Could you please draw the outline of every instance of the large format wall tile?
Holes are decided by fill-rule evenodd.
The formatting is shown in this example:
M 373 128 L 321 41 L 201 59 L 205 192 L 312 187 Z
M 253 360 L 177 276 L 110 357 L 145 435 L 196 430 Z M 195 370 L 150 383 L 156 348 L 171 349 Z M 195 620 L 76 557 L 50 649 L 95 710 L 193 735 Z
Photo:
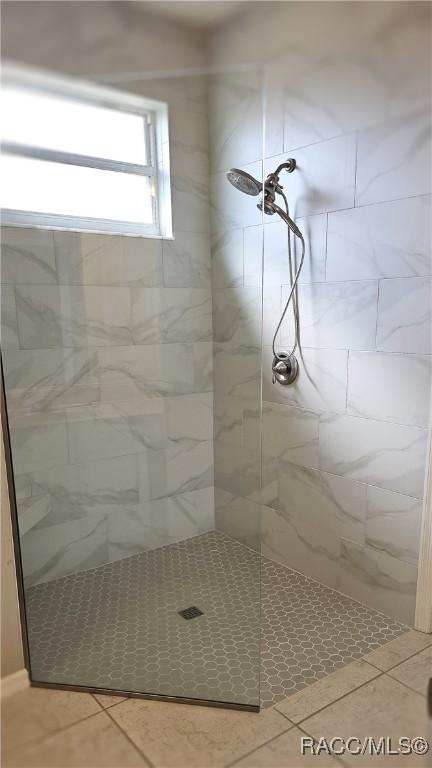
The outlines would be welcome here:
M 326 240 L 327 219 L 325 214 L 295 219 L 305 238 L 305 257 L 299 279 L 299 283 L 319 282 L 325 280 Z M 264 287 L 289 283 L 288 229 L 286 224 L 280 220 L 264 227 Z M 293 273 L 295 273 L 300 263 L 301 251 L 299 240 L 291 234 L 291 246 L 293 258 Z M 258 274 L 261 280 L 262 265 L 258 263 L 259 270 Z
M 323 470 L 416 497 L 421 499 L 423 492 L 425 464 L 428 435 L 426 430 L 415 427 L 343 415 L 329 415 L 321 418 L 319 439 L 320 465 Z
M 164 240 L 162 245 L 163 259 L 163 281 L 165 286 L 172 287 L 205 288 L 211 288 L 211 265 L 209 252 L 210 247 L 208 234 L 177 231 L 173 240 Z M 141 284 L 147 284 L 141 279 Z
M 297 165 L 295 172 L 280 176 L 290 204 L 291 216 L 300 217 L 352 207 L 354 202 L 355 156 L 355 134 L 349 134 L 291 151 L 289 147 L 283 155 L 266 159 L 265 167 L 267 174 L 290 156 L 296 157 Z
M 53 232 L 59 284 L 94 285 L 111 285 L 115 286 L 135 284 L 137 281 L 146 286 L 160 285 L 162 281 L 162 241 L 137 237 L 127 237 L 67 232 Z
M 230 343 L 260 346 L 262 321 L 261 312 L 261 292 L 259 288 L 251 287 L 237 287 L 213 291 L 213 332 L 215 342 L 229 342 Z
M 341 565 L 339 588 L 343 591 L 361 602 L 373 607 L 387 615 L 391 615 L 409 625 L 413 624 L 414 616 L 417 572 L 417 566 L 403 561 L 393 557 L 384 552 L 368 547 L 363 547 L 353 542 L 346 540 L 342 542 Z
M 346 350 L 336 349 L 324 349 L 302 348 L 301 353 L 297 353 L 300 369 L 298 378 L 292 386 L 284 387 L 272 383 L 272 372 L 271 367 L 273 356 L 271 347 L 265 346 L 263 352 L 263 399 L 267 401 L 283 403 L 317 411 L 345 412 L 346 406 L 347 360 L 348 354 Z M 283 346 L 278 350 L 283 352 Z
M 115 347 L 100 349 L 98 354 L 101 392 L 101 400 L 108 402 L 133 398 L 140 395 L 151 396 L 169 394 L 183 394 L 195 392 L 194 348 L 193 344 L 163 344 L 154 345 Z
M 299 286 L 299 310 L 301 318 L 301 340 L 306 347 L 322 347 L 360 349 L 375 349 L 375 342 L 378 286 L 376 281 L 352 281 L 344 283 L 316 283 Z M 293 344 L 292 318 L 284 325 L 282 331 L 282 343 Z M 290 289 L 285 285 L 282 294 L 282 302 L 287 300 Z
M 303 521 L 311 527 L 315 524 L 324 531 L 331 532 L 337 542 L 342 536 L 363 544 L 366 512 L 366 485 L 314 469 L 294 465 L 289 461 L 279 460 L 276 467 L 274 462 L 268 467 L 264 464 L 263 473 L 263 501 L 266 505 L 285 512 L 293 520 L 297 520 L 299 526 Z
M 223 170 L 254 162 L 260 159 L 262 155 L 263 129 L 262 112 L 262 94 L 261 77 L 258 70 L 253 71 L 232 73 L 216 76 L 211 79 L 209 91 L 210 95 L 209 123 L 210 133 L 210 144 L 212 159 L 212 167 L 216 170 Z
M 420 276 L 432 274 L 431 221 L 431 196 L 423 196 L 374 204 L 328 214 L 327 260 L 327 279 L 331 281 Z
M 293 406 L 274 403 L 264 401 L 263 406 L 262 445 L 265 462 L 279 461 L 281 459 L 305 467 L 319 467 L 318 440 L 319 415 L 315 412 L 297 408 Z
M 109 516 L 107 522 L 108 555 L 110 562 L 116 560 L 183 540 L 214 529 L 213 488 L 209 487 L 161 499 L 145 501 L 135 508 L 126 508 Z
M 16 288 L 16 299 L 19 337 L 22 349 L 43 348 L 131 344 L 133 340 L 131 322 L 131 290 L 125 287 L 65 286 L 21 286 Z
M 140 499 L 154 499 L 177 495 L 194 490 L 213 486 L 213 443 L 210 441 L 179 445 L 158 451 L 148 451 L 138 455 Z
M 31 472 L 35 470 L 48 468 L 67 463 L 69 456 L 65 416 L 61 413 L 15 413 L 11 412 L 10 419 L 11 445 L 13 454 L 14 472 L 21 474 Z
M 135 344 L 142 344 L 184 341 L 199 341 L 212 339 L 212 308 L 211 295 L 208 289 L 184 288 L 145 288 L 138 286 L 132 289 L 132 336 Z
M 409 425 L 427 427 L 430 420 L 430 396 L 432 380 L 432 360 L 429 356 L 407 355 L 392 353 L 350 351 L 348 366 L 348 392 L 347 409 L 350 414 L 369 418 L 386 420 Z
M 15 297 L 15 292 L 13 286 L 5 285 L 1 285 L 1 297 L 0 301 L 1 313 L 1 341 L 2 349 L 17 349 L 19 345 L 17 319 Z
M 44 350 L 4 350 L 3 360 L 8 409 L 25 408 L 45 410 L 50 409 L 57 409 L 65 405 L 73 405 L 98 401 L 100 397 L 98 375 L 98 361 L 96 351 L 83 349 L 54 349 Z
M 233 345 L 228 342 L 215 343 L 214 370 L 214 390 L 217 397 L 232 396 L 259 400 L 260 386 L 261 357 L 259 346 L 253 345 Z
M 389 121 L 360 132 L 358 142 L 356 185 L 356 205 L 365 205 L 371 203 L 431 193 L 431 141 L 429 113 L 420 110 L 397 120 Z
M 384 280 L 380 282 L 378 309 L 377 340 L 377 348 L 386 351 L 432 354 L 432 278 L 419 278 Z
M 331 531 L 324 529 L 315 522 L 311 526 L 310 522 L 293 515 L 287 510 L 282 511 L 267 507 L 262 507 L 262 554 L 302 573 L 306 573 L 320 582 L 332 587 L 336 587 L 338 583 L 339 571 L 339 541 Z
M 417 564 L 420 542 L 420 527 L 422 511 L 422 502 L 418 499 L 370 486 L 367 488 L 366 532 L 366 544 L 380 552 L 381 551 L 399 559 Z
M 211 249 L 212 257 L 212 288 L 217 290 L 228 287 L 243 285 L 243 228 L 239 228 L 226 231 L 222 231 L 213 236 Z M 254 232 L 257 228 L 253 227 Z M 245 233 L 249 231 L 246 228 Z
M 23 284 L 49 284 L 57 282 L 57 277 L 54 247 L 53 232 L 47 231 L 21 228 L 3 227 L 1 238 L 1 283 Z

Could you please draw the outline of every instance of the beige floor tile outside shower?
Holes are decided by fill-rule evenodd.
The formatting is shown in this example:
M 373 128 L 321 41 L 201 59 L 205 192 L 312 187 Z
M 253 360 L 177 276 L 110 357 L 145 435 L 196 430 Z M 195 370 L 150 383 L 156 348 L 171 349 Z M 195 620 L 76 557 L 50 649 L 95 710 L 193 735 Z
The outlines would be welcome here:
M 106 713 L 101 711 L 100 713 L 61 731 L 45 739 L 41 742 L 33 743 L 22 749 L 12 752 L 2 764 L 5 768 L 133 768 L 139 766 L 149 766 L 144 758 L 112 721 Z
M 235 763 L 235 768 L 335 768 L 343 764 L 335 758 L 331 756 L 323 754 L 318 757 L 309 754 L 301 755 L 301 737 L 306 735 L 302 731 L 295 727 L 286 733 L 272 740 L 241 760 Z
M 360 659 L 294 694 L 276 705 L 276 709 L 282 713 L 293 723 L 298 723 L 343 696 L 377 676 L 380 672 Z
M 401 682 L 412 688 L 421 694 L 426 695 L 428 682 L 429 678 L 432 677 L 432 646 L 429 646 L 423 651 L 417 654 L 390 671 L 389 674 Z
M 109 708 L 125 700 L 125 697 L 106 694 L 93 694 L 95 698 L 104 709 Z
M 357 736 L 360 740 L 371 737 L 377 740 L 381 737 L 390 737 L 394 749 L 400 736 L 412 738 L 421 736 L 427 738 L 428 730 L 426 702 L 423 697 L 386 675 L 382 675 L 344 697 L 315 715 L 302 722 L 302 729 L 317 739 L 322 736 L 328 740 L 336 736 L 346 739 Z M 346 764 L 356 766 L 373 766 L 383 764 L 394 764 L 404 768 L 408 766 L 430 766 L 430 755 L 421 756 L 413 755 L 409 756 L 353 755 L 345 753 L 342 758 Z
M 276 736 L 290 728 L 290 723 L 283 716 L 273 709 L 267 709 L 258 713 L 189 705 L 151 701 L 128 700 L 111 709 L 110 714 L 137 746 L 146 756 L 155 768 L 216 768 L 227 765 Z
M 40 739 L 53 733 L 59 729 L 73 724 L 93 714 L 101 711 L 100 706 L 90 694 L 38 688 L 29 688 L 10 697 L 2 704 L 2 749 L 6 750 L 19 744 L 21 747 L 36 738 Z
M 424 648 L 432 644 L 432 635 L 419 632 L 413 629 L 406 633 L 364 656 L 364 660 L 378 668 L 385 671 L 399 664 L 409 657 L 415 654 Z

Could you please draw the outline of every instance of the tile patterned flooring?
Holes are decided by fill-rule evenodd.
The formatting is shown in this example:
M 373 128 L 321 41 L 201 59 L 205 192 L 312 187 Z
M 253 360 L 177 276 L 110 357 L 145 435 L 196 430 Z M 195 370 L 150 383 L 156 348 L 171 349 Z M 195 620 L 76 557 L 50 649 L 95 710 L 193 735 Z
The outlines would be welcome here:
M 127 768 L 132 765 L 153 768 L 308 768 L 312 766 L 354 766 L 397 765 L 401 768 L 430 765 L 430 755 L 398 757 L 327 756 L 312 757 L 300 755 L 300 737 L 338 736 L 343 738 L 386 735 L 396 739 L 401 736 L 430 738 L 432 729 L 426 713 L 426 687 L 432 664 L 432 637 L 412 630 L 385 645 L 259 713 L 253 713 L 89 694 L 31 688 L 11 696 L 2 706 L 2 768 Z
M 185 541 L 30 588 L 26 596 L 33 679 L 43 681 L 258 705 L 269 707 L 408 632 L 405 626 L 339 593 L 265 558 L 223 534 L 214 531 Z M 190 606 L 197 606 L 204 614 L 188 621 L 177 612 Z M 260 632 L 261 636 L 261 691 L 259 687 Z M 262 612 L 260 616 L 260 580 Z

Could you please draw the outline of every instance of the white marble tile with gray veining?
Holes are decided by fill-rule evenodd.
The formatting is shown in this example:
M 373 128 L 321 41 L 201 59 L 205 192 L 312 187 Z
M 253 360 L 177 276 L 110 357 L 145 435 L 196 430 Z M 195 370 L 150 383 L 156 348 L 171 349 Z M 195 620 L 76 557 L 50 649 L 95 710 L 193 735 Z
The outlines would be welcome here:
M 23 413 L 11 412 L 9 422 L 12 454 L 15 471 L 20 474 L 29 473 L 36 470 L 48 468 L 68 463 L 69 457 L 65 414 L 59 412 L 49 413 L 36 412 L 32 413 Z
M 282 175 L 281 180 L 289 200 L 291 217 L 295 218 L 353 207 L 354 201 L 355 165 L 355 134 L 349 134 L 291 151 L 292 145 L 281 155 L 265 159 L 265 173 L 269 173 L 290 156 L 294 156 L 297 163 L 296 172 Z
M 339 589 L 355 599 L 403 622 L 412 626 L 414 619 L 415 601 L 417 577 L 417 565 L 403 561 L 370 547 L 364 547 L 348 540 L 342 540 L 341 545 L 341 558 L 339 584 Z
M 192 112 L 183 108 L 176 108 L 170 110 L 170 154 L 171 168 L 174 174 L 183 174 L 188 177 L 190 173 L 196 179 L 207 181 L 209 174 L 208 120 L 207 115 Z
M 432 270 L 431 223 L 431 196 L 422 196 L 374 204 L 328 214 L 327 256 L 326 275 L 328 281 L 407 277 L 430 275 Z
M 193 392 L 209 392 L 213 390 L 213 342 L 198 342 L 193 344 L 193 348 L 192 352 L 193 358 L 194 385 Z
M 57 275 L 54 248 L 53 233 L 49 231 L 30 229 L 18 227 L 3 227 L 1 235 L 1 279 L 3 284 L 10 283 L 14 284 L 29 283 L 51 284 L 57 282 Z
M 132 335 L 135 344 L 142 344 L 196 341 L 210 341 L 212 337 L 212 299 L 209 289 L 185 288 L 144 288 L 139 285 L 132 289 Z
M 211 288 L 211 268 L 210 237 L 204 233 L 199 233 L 176 231 L 174 240 L 164 240 L 162 244 L 163 256 L 163 281 L 165 286 L 171 287 Z
M 214 498 L 213 487 L 192 491 L 176 496 L 142 502 L 139 506 L 127 508 L 109 515 L 107 531 L 109 562 L 174 543 L 214 529 Z
M 233 344 L 259 346 L 261 339 L 261 327 L 262 323 L 261 316 L 261 289 L 253 287 L 235 287 L 222 290 L 214 290 L 213 295 L 213 332 L 215 342 L 229 342 Z
M 210 193 L 208 177 L 203 178 L 195 177 L 193 167 L 186 167 L 183 171 L 171 172 L 171 188 L 173 208 L 173 227 L 174 231 L 210 233 L 209 213 L 209 199 Z
M 261 76 L 258 70 L 223 74 L 211 78 L 209 93 L 209 111 L 210 147 L 213 170 L 225 170 L 233 166 L 237 167 L 260 160 L 262 153 L 263 130 Z
M 133 343 L 131 320 L 131 291 L 128 287 L 74 286 L 19 286 L 16 290 L 16 299 L 19 339 L 22 348 L 51 348 L 60 347 L 125 345 Z
M 236 496 L 219 488 L 215 488 L 215 524 L 216 530 L 220 531 L 260 553 L 261 541 L 261 505 L 253 502 L 251 499 L 246 499 L 240 496 Z M 256 574 L 257 586 L 260 578 L 260 563 L 257 560 Z
M 322 349 L 302 348 L 301 353 L 297 353 L 300 367 L 299 376 L 292 386 L 284 387 L 272 383 L 272 373 L 271 366 L 273 357 L 272 348 L 266 345 L 263 349 L 263 400 L 282 403 L 316 411 L 346 412 L 347 361 L 348 351 L 339 349 Z M 284 351 L 283 344 L 278 350 Z
M 326 214 L 299 218 L 295 219 L 305 238 L 305 256 L 298 283 L 320 282 L 325 280 L 326 256 L 326 237 L 327 221 Z M 264 286 L 288 284 L 289 280 L 288 229 L 285 223 L 280 221 L 274 223 L 271 219 L 264 228 Z M 301 247 L 299 239 L 291 235 L 291 249 L 293 264 L 293 274 L 295 274 L 300 264 L 301 252 Z
M 261 288 L 263 284 L 264 256 L 264 229 L 262 224 L 253 226 L 243 228 L 243 281 L 245 286 L 252 286 Z
M 309 576 L 331 587 L 337 587 L 339 568 L 339 541 L 332 531 L 323 528 L 315 522 L 311 525 L 309 521 L 294 515 L 288 510 L 283 511 L 264 506 L 262 510 L 262 519 L 261 550 L 262 555 Z
M 428 440 L 427 431 L 416 427 L 344 415 L 330 415 L 321 417 L 319 438 L 320 464 L 322 469 L 329 472 L 405 494 L 421 498 L 423 494 L 424 477 L 427 445 Z
M 371 486 L 367 486 L 366 535 L 366 544 L 379 552 L 383 552 L 395 558 L 417 564 L 420 542 L 420 530 L 422 511 L 422 501 L 414 498 Z
M 252 400 L 258 400 L 260 396 L 260 381 L 261 359 L 259 345 L 233 345 L 227 341 L 214 344 L 214 390 L 221 396 L 240 397 Z
M 432 380 L 432 360 L 431 356 L 407 355 L 394 353 L 350 351 L 348 366 L 348 389 L 347 410 L 350 414 L 367 418 L 386 420 L 398 423 L 422 427 L 427 427 L 430 420 L 430 396 Z
M 365 536 L 366 496 L 366 485 L 314 469 L 296 465 L 281 458 L 275 465 L 272 461 L 267 464 L 265 456 L 263 474 L 263 503 L 276 509 L 282 510 L 289 514 L 292 520 L 298 519 L 307 523 L 312 529 L 315 524 L 324 531 L 331 531 L 337 540 L 344 537 L 364 544 Z
M 140 490 L 138 466 L 138 458 L 135 454 L 59 466 L 49 469 L 32 472 L 28 475 L 33 496 L 47 494 L 51 496 L 51 510 L 44 520 L 44 526 L 51 526 L 73 520 L 95 515 L 105 515 L 129 505 L 138 503 Z
M 160 240 L 140 237 L 126 237 L 85 233 L 81 234 L 70 232 L 53 232 L 59 283 L 69 285 L 110 285 L 117 286 L 134 284 L 138 281 L 144 285 L 151 286 L 162 284 L 162 244 Z
M 172 397 L 137 398 L 122 402 L 104 403 L 96 407 L 86 407 L 70 409 L 66 412 L 68 427 L 70 457 L 71 463 L 113 456 L 118 456 L 178 446 L 187 446 L 211 440 L 213 435 L 212 402 L 212 392 Z
M 98 363 L 96 351 L 81 349 L 58 349 L 38 350 L 4 350 L 3 359 L 7 398 L 9 409 L 37 409 L 41 410 L 58 409 L 62 406 L 97 402 L 100 397 L 98 374 Z
M 100 349 L 98 353 L 101 394 L 102 401 L 107 402 L 122 401 L 139 396 L 155 396 L 173 394 L 185 394 L 195 391 L 194 348 L 193 344 L 162 344 L 127 347 L 115 347 Z
M 177 495 L 197 489 L 213 486 L 213 441 L 194 442 L 181 444 L 158 451 L 148 451 L 138 456 L 140 487 L 140 499 L 154 499 Z
M 319 466 L 318 439 L 319 415 L 315 412 L 298 408 L 294 406 L 269 402 L 264 401 L 262 419 L 262 446 L 264 462 L 284 460 L 297 465 L 315 468 Z
M 300 326 L 301 340 L 305 346 L 323 348 L 375 349 L 378 285 L 377 281 L 353 281 L 351 282 L 319 283 L 300 285 L 299 290 L 299 309 L 301 320 Z M 282 327 L 281 334 L 282 343 L 292 344 L 294 339 L 292 315 L 287 314 L 287 320 Z M 288 286 L 284 286 L 282 293 L 282 304 L 286 301 L 290 290 Z
M 432 278 L 423 277 L 417 278 L 384 280 L 380 281 L 379 291 L 377 337 L 377 349 L 394 352 L 399 352 L 432 354 Z
M 19 531 L 20 538 L 46 518 L 51 511 L 51 496 L 47 494 L 31 497 L 24 499 L 19 499 L 19 503 L 17 504 Z
M 87 518 L 69 520 L 62 523 L 40 528 L 36 527 L 27 532 L 21 539 L 21 549 L 24 579 L 26 587 L 39 583 L 62 577 L 68 574 L 96 567 L 108 561 L 107 530 L 106 518 L 99 515 L 93 515 Z
M 364 205 L 377 202 L 431 193 L 431 132 L 429 115 L 423 106 L 420 111 L 415 111 L 398 119 L 391 120 L 360 132 L 358 138 L 356 185 L 356 205 Z
M 17 319 L 15 297 L 15 291 L 13 286 L 5 285 L 1 285 L 1 317 L 0 334 L 2 349 L 18 349 L 19 345 Z
M 222 289 L 227 287 L 243 285 L 243 229 L 239 228 L 221 232 L 215 235 L 212 240 L 211 252 L 212 256 L 212 285 L 213 289 Z
M 218 487 L 236 496 L 246 498 L 248 497 L 255 501 L 259 501 L 260 479 L 260 461 L 256 451 L 249 450 L 248 446 L 240 446 L 217 440 L 214 446 L 214 470 L 216 482 Z

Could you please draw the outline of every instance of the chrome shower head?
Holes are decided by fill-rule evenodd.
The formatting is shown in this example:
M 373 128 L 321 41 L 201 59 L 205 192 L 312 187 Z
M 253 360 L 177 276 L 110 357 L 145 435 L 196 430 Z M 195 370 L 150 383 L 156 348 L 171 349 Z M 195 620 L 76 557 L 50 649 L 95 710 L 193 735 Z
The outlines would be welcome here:
M 262 184 L 245 171 L 234 168 L 227 173 L 227 177 L 230 183 L 238 190 L 246 194 L 253 196 L 259 195 L 262 189 Z

